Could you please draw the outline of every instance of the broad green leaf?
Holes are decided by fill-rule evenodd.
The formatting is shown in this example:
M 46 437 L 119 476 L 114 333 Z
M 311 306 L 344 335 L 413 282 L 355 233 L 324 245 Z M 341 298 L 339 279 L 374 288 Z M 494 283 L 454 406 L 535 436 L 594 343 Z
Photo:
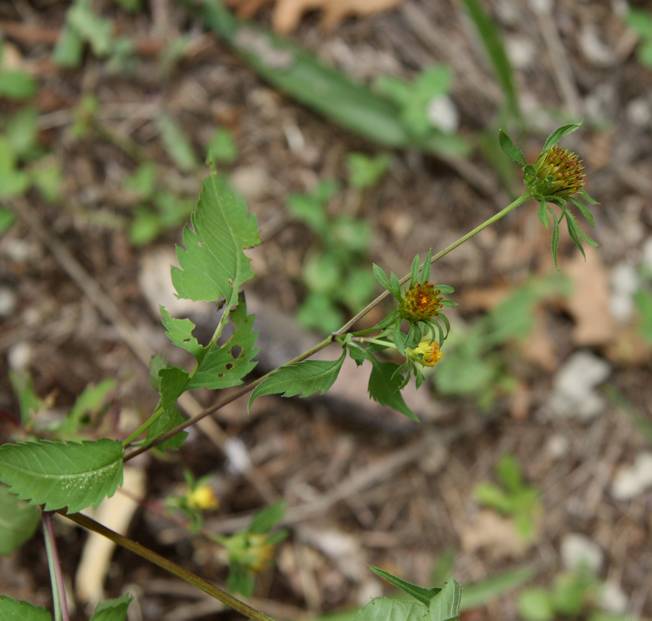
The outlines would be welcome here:
M 11 146 L 15 156 L 24 160 L 38 154 L 38 110 L 32 106 L 23 108 L 15 113 L 8 120 L 5 129 L 5 135 Z
M 61 31 L 54 50 L 53 58 L 54 63 L 60 67 L 69 68 L 75 68 L 81 65 L 83 53 L 83 39 L 76 29 L 69 23 L 67 23 Z
M 236 160 L 238 155 L 238 151 L 232 136 L 231 132 L 223 128 L 218 128 L 214 133 L 207 147 L 206 163 L 212 165 L 221 163 L 230 164 Z
M 565 136 L 575 131 L 580 128 L 582 124 L 581 122 L 577 122 L 564 125 L 558 128 L 551 133 L 546 139 L 542 148 L 542 151 L 545 151 L 551 148 L 555 145 Z
M 372 231 L 369 223 L 361 219 L 357 219 L 347 215 L 341 215 L 333 221 L 331 229 L 333 239 L 338 250 L 343 249 L 353 252 L 362 253 L 367 251 L 371 242 L 372 236 Z
M 266 378 L 253 390 L 248 403 L 249 409 L 257 398 L 265 395 L 278 394 L 284 397 L 290 397 L 294 396 L 307 397 L 317 394 L 322 394 L 328 391 L 337 378 L 345 358 L 344 350 L 339 358 L 333 361 L 308 360 L 281 367 Z
M 356 312 L 370 301 L 376 287 L 376 282 L 372 273 L 366 267 L 352 270 L 348 275 L 344 282 L 344 286 L 338 291 L 338 297 L 352 312 Z
M 431 600 L 429 605 L 430 621 L 452 621 L 459 618 L 462 593 L 462 588 L 455 580 L 451 579 L 444 586 Z
M 18 70 L 0 69 L 0 98 L 4 97 L 8 99 L 17 100 L 28 99 L 35 95 L 37 88 L 37 83 L 31 75 L 23 71 Z
M 194 336 L 193 332 L 196 326 L 190 319 L 181 319 L 172 317 L 164 306 L 160 306 L 160 310 L 162 321 L 167 337 L 175 346 L 185 350 L 197 358 L 203 350 L 203 347 Z
M 256 347 L 256 333 L 252 327 L 255 319 L 253 315 L 247 315 L 246 305 L 243 299 L 231 315 L 234 331 L 230 338 L 222 345 L 205 349 L 196 369 L 191 375 L 186 390 L 198 388 L 221 389 L 241 385 L 244 377 L 255 368 L 256 364 L 254 358 L 258 351 Z
M 178 398 L 187 388 L 189 377 L 187 373 L 181 369 L 174 367 L 160 369 L 158 374 L 159 384 L 160 400 L 154 415 L 156 418 L 148 429 L 147 442 L 151 441 L 175 427 L 185 419 L 178 409 L 176 403 Z M 187 432 L 180 432 L 160 445 L 159 449 L 176 449 L 182 444 L 187 436 Z
M 523 154 L 522 150 L 515 145 L 507 133 L 501 129 L 499 131 L 499 140 L 500 146 L 503 151 L 513 162 L 519 166 L 524 167 L 527 163 Z
M 90 621 L 126 621 L 128 608 L 132 600 L 132 595 L 126 594 L 121 597 L 105 601 L 98 604 Z
M 355 617 L 355 621 L 430 621 L 427 607 L 419 602 L 415 601 L 394 599 L 382 597 L 373 600 L 362 608 Z
M 0 618 L 3 621 L 51 621 L 52 617 L 46 609 L 34 606 L 26 602 L 15 600 L 7 596 L 0 596 Z
M 399 366 L 392 363 L 387 363 L 374 361 L 373 364 L 368 386 L 370 397 L 379 403 L 387 406 L 403 414 L 407 417 L 414 421 L 419 422 L 419 418 L 415 415 L 405 402 L 400 392 L 404 383 L 402 378 L 399 373 L 395 373 Z
M 464 4 L 479 34 L 502 89 L 508 108 L 515 117 L 521 116 L 517 90 L 512 68 L 504 46 L 500 32 L 483 7 L 480 0 L 464 0 Z
M 386 154 L 371 156 L 361 153 L 352 153 L 348 155 L 346 163 L 348 172 L 349 182 L 353 187 L 360 189 L 370 188 L 377 184 L 389 168 L 391 161 L 391 157 Z
M 98 412 L 104 405 L 108 395 L 116 386 L 116 381 L 112 379 L 107 379 L 97 384 L 89 384 L 78 397 L 69 413 L 59 429 L 60 432 L 69 433 L 77 433 L 83 422 L 84 417 Z
M 552 621 L 555 617 L 555 613 L 550 595 L 545 589 L 539 588 L 525 590 L 519 597 L 518 604 L 518 612 L 525 621 Z
M 15 221 L 15 216 L 11 209 L 4 207 L 0 207 L 0 235 L 4 234 L 5 232 L 9 230 Z
M 12 388 L 18 399 L 22 426 L 29 426 L 33 415 L 42 407 L 42 401 L 35 392 L 31 377 L 27 372 L 21 371 L 9 371 L 9 378 Z
M 508 491 L 513 493 L 521 491 L 523 488 L 523 481 L 521 469 L 519 463 L 513 455 L 505 454 L 500 459 L 496 467 L 496 472 L 499 479 L 504 486 Z
M 376 566 L 371 566 L 370 569 L 373 573 L 380 577 L 395 587 L 403 591 L 425 605 L 429 605 L 431 599 L 442 589 L 433 587 L 429 588 L 425 588 L 395 576 Z
M 110 20 L 100 17 L 93 11 L 92 0 L 76 0 L 74 4 L 68 13 L 67 18 L 68 24 L 86 41 L 90 44 L 94 54 L 100 57 L 106 56 L 111 52 L 112 46 L 112 38 L 113 24 Z
M 123 479 L 122 443 L 113 440 L 104 439 L 77 443 L 41 440 L 0 445 L 0 481 L 21 498 L 33 504 L 43 504 L 49 512 L 67 507 L 69 512 L 74 513 L 88 506 L 99 504 L 104 498 L 113 494 Z
M 170 228 L 175 228 L 187 219 L 192 212 L 193 206 L 193 201 L 167 192 L 161 192 L 154 195 L 154 203 L 158 212 L 160 223 L 163 227 Z
M 271 505 L 256 513 L 247 529 L 249 532 L 256 533 L 266 533 L 272 529 L 275 525 L 283 519 L 286 509 L 286 503 L 282 500 Z
M 307 287 L 312 291 L 319 293 L 328 293 L 335 290 L 342 285 L 342 275 L 338 258 L 335 254 L 326 252 L 311 255 L 306 261 L 303 270 L 303 278 Z
M 159 216 L 150 209 L 143 207 L 139 207 L 136 211 L 135 217 L 130 226 L 129 231 L 129 242 L 135 246 L 143 246 L 155 239 L 161 233 L 162 225 Z
M 183 246 L 177 246 L 177 255 L 181 268 L 172 268 L 172 280 L 179 297 L 200 301 L 215 301 L 224 297 L 231 306 L 235 304 L 240 286 L 254 276 L 249 260 L 244 254 L 243 249 L 252 247 L 260 243 L 256 218 L 248 212 L 245 202 L 228 185 L 224 178 L 212 174 L 204 182 L 199 201 L 191 217 L 191 226 L 184 229 Z
M 169 115 L 164 114 L 157 118 L 158 127 L 161 135 L 161 139 L 168 154 L 181 171 L 189 172 L 198 167 L 198 162 L 195 153 L 191 144 L 181 128 Z
M 0 555 L 6 555 L 18 548 L 33 535 L 40 521 L 40 512 L 37 507 L 32 506 L 20 500 L 3 485 L 0 485 Z
M 461 608 L 463 610 L 470 610 L 481 606 L 510 590 L 515 589 L 531 579 L 535 573 L 533 567 L 524 567 L 506 571 L 502 573 L 491 576 L 485 580 L 471 584 L 465 584 L 463 590 Z

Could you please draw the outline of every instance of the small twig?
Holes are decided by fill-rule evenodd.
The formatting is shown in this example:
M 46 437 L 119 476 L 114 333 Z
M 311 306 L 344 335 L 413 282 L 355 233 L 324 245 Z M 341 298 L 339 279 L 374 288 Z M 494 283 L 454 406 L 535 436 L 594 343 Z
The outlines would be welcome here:
M 56 545 L 56 541 L 51 511 L 42 513 L 43 530 L 52 588 L 53 605 L 55 616 L 55 621 L 69 621 L 70 618 L 68 609 L 66 593 L 62 570 Z
M 77 513 L 69 515 L 63 515 L 83 528 L 97 533 L 109 539 L 118 545 L 141 557 L 171 574 L 210 595 L 232 609 L 255 621 L 274 621 L 274 619 L 266 614 L 253 608 L 243 601 L 233 596 L 226 591 L 207 581 L 137 542 L 110 529 L 98 522 L 82 514 Z

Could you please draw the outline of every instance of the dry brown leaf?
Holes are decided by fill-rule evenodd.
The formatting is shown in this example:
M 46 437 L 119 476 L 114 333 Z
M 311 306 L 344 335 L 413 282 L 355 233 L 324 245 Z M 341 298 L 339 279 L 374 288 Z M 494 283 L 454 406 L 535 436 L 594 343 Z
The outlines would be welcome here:
M 535 309 L 534 324 L 533 328 L 527 338 L 519 342 L 519 349 L 525 359 L 547 371 L 552 372 L 558 368 L 558 359 L 553 344 L 553 340 L 550 336 L 550 332 L 547 326 L 546 314 L 539 308 Z
M 579 254 L 564 266 L 564 270 L 572 282 L 572 294 L 563 302 L 576 322 L 573 334 L 573 338 L 576 345 L 605 345 L 613 340 L 617 332 L 614 318 L 611 314 L 609 300 L 609 276 L 599 255 L 596 251 L 587 248 L 586 255 L 586 260 Z
M 266 5 L 275 3 L 272 21 L 274 30 L 279 33 L 286 34 L 296 29 L 305 13 L 314 10 L 322 11 L 322 27 L 328 30 L 335 28 L 343 19 L 350 15 L 367 16 L 388 10 L 399 5 L 404 0 L 229 0 L 229 5 L 235 9 L 240 17 L 249 18 L 256 14 Z
M 483 551 L 493 560 L 498 560 L 508 558 L 521 558 L 530 546 L 519 534 L 512 520 L 500 516 L 493 511 L 483 510 L 469 523 L 465 525 L 461 534 L 462 547 L 465 551 L 473 554 Z

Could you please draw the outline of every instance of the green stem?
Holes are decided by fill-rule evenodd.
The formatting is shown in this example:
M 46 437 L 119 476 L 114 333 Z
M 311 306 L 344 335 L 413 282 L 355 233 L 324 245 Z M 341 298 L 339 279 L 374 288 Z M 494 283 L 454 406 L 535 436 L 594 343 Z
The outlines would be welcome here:
M 122 442 L 124 449 L 133 442 L 144 433 L 161 417 L 164 412 L 163 408 L 159 405 L 156 409 L 154 413 L 149 417 L 137 428 L 126 438 Z
M 52 514 L 49 512 L 43 512 L 42 517 L 44 538 L 51 582 L 52 595 L 55 621 L 69 621 L 69 616 L 64 581 L 56 546 L 56 542 L 53 524 Z
M 226 405 L 247 394 L 277 370 L 275 369 L 257 379 L 239 388 L 209 408 L 173 428 L 160 436 L 153 441 L 136 449 L 125 455 L 124 462 L 129 460 L 172 437 L 181 431 L 219 410 Z M 532 197 L 526 192 L 518 197 L 504 208 L 465 234 L 431 257 L 431 263 L 436 262 L 485 229 L 503 218 Z M 373 300 L 339 329 L 312 347 L 288 362 L 284 366 L 303 361 L 325 348 L 339 337 L 349 331 L 356 323 L 384 300 L 389 295 L 389 291 L 384 291 Z M 410 277 L 410 272 L 400 279 L 401 284 L 405 283 Z
M 85 529 L 95 532 L 109 539 L 118 545 L 141 557 L 180 579 L 197 588 L 253 621 L 274 621 L 274 619 L 266 614 L 253 608 L 245 602 L 235 597 L 226 591 L 216 586 L 137 542 L 110 529 L 98 522 L 82 514 L 77 513 L 64 516 Z
M 376 338 L 366 337 L 362 337 L 360 338 L 356 338 L 355 341 L 361 343 L 369 343 L 378 345 L 387 348 L 393 349 L 397 349 L 397 347 L 394 343 L 380 339 Z

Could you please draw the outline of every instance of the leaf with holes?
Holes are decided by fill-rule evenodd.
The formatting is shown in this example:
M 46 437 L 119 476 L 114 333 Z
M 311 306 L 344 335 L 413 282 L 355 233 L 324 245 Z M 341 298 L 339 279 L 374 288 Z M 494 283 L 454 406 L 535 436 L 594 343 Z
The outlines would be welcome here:
M 6 596 L 0 596 L 0 618 L 3 621 L 51 621 L 51 615 L 46 609 L 34 606 L 26 602 L 16 600 Z
M 21 501 L 4 486 L 0 484 L 0 555 L 6 555 L 18 548 L 33 535 L 40 521 L 40 513 L 38 509 Z
M 225 179 L 213 174 L 205 180 L 200 197 L 191 217 L 191 226 L 184 229 L 183 246 L 177 246 L 177 255 L 181 268 L 172 268 L 172 281 L 179 297 L 199 301 L 215 301 L 224 297 L 231 306 L 236 303 L 239 289 L 242 284 L 253 277 L 253 270 L 242 249 L 254 247 L 260 243 L 256 219 L 248 210 L 244 200 L 231 189 Z
M 123 473 L 122 444 L 115 440 L 103 439 L 98 441 L 72 442 L 58 442 L 42 440 L 0 445 L 0 481 L 22 499 L 34 504 L 44 505 L 46 510 L 53 511 L 67 507 L 71 514 L 91 505 L 97 505 L 106 497 L 111 496 L 122 482 Z
M 345 355 L 344 350 L 340 357 L 333 361 L 308 360 L 284 366 L 273 373 L 264 380 L 254 389 L 249 400 L 248 409 L 258 397 L 266 395 L 277 394 L 287 397 L 297 396 L 306 397 L 327 392 L 336 380 L 341 369 Z
M 232 336 L 221 346 L 206 349 L 205 354 L 199 360 L 198 366 L 189 379 L 187 390 L 199 388 L 220 389 L 236 386 L 242 384 L 242 379 L 257 365 L 253 357 L 259 352 L 255 345 L 256 341 L 256 333 L 253 329 L 254 315 L 247 315 L 245 304 L 242 300 L 231 316 L 234 328 Z

